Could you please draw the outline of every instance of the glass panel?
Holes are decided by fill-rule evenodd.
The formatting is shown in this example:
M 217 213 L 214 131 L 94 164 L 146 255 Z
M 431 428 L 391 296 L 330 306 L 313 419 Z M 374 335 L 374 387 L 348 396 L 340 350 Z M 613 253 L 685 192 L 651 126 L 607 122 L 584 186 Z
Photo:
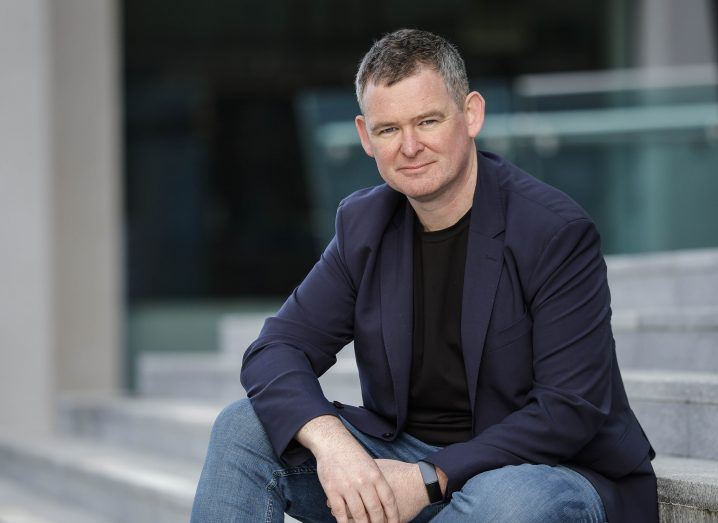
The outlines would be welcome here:
M 500 82 L 482 82 L 488 109 L 487 122 L 477 141 L 479 148 L 499 153 L 537 177 L 566 192 L 586 209 L 601 230 L 605 254 L 718 246 L 718 207 L 714 204 L 718 191 L 718 73 L 713 65 L 670 68 L 527 76 L 519 78 L 511 88 Z M 311 179 L 315 235 L 325 244 L 333 232 L 334 213 L 339 200 L 353 190 L 380 182 L 373 161 L 363 154 L 353 123 L 356 104 L 350 91 L 343 93 L 309 92 L 298 98 L 297 105 L 303 129 L 306 166 Z

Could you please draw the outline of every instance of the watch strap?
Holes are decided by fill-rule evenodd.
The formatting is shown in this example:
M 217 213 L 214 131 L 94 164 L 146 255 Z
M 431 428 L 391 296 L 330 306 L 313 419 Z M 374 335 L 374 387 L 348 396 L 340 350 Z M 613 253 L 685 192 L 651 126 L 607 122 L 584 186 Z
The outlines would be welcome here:
M 418 461 L 418 465 L 428 494 L 429 500 L 431 505 L 443 502 L 443 497 L 439 483 L 438 476 L 434 464 L 423 461 Z

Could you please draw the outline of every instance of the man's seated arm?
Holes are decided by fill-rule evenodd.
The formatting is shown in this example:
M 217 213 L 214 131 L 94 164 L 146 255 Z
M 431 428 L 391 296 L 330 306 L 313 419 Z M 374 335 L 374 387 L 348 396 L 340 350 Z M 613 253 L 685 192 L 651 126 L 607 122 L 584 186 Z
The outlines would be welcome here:
M 332 510 L 339 521 L 346 521 L 349 513 L 357 521 L 381 521 L 398 522 L 398 510 L 393 493 L 375 462 L 344 426 L 336 415 L 336 409 L 324 396 L 317 378 L 336 362 L 335 354 L 352 339 L 355 296 L 355 286 L 344 259 L 340 203 L 336 221 L 336 234 L 313 269 L 289 297 L 275 316 L 267 320 L 258 338 L 247 350 L 243 360 L 241 380 L 277 454 L 289 465 L 298 465 L 314 454 L 321 483 L 332 504 Z
M 376 463 L 336 416 L 321 416 L 311 420 L 300 429 L 296 436 L 296 440 L 313 453 L 317 463 L 317 474 L 328 500 L 332 513 L 339 523 L 347 522 L 350 516 L 356 522 L 386 522 L 396 523 L 409 520 L 400 517 L 399 508 L 392 489 Z

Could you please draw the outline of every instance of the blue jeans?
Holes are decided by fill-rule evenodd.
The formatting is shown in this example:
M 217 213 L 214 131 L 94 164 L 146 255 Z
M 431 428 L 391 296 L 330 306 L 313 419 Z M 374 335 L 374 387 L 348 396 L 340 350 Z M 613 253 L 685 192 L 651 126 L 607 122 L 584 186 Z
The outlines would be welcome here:
M 265 432 L 248 399 L 242 399 L 225 408 L 214 423 L 206 459 L 195 497 L 191 523 L 259 522 L 283 523 L 285 512 L 300 521 L 315 522 L 335 522 L 326 504 L 326 498 L 316 473 L 316 462 L 311 459 L 298 466 L 286 467 L 275 454 Z M 566 466 L 525 465 L 509 466 L 479 474 L 467 481 L 461 490 L 454 493 L 449 503 L 426 507 L 414 521 L 451 522 L 605 522 L 605 515 L 601 500 L 591 482 Z M 440 448 L 424 443 L 404 432 L 392 443 L 363 434 L 343 419 L 344 424 L 373 457 L 415 462 Z

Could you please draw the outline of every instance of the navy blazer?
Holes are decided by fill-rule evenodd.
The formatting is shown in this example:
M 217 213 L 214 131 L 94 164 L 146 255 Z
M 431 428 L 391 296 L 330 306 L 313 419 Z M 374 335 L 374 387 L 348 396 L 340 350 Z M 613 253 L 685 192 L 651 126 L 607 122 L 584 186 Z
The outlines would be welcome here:
M 461 340 L 473 419 L 473 437 L 465 442 L 449 445 L 425 458 L 448 474 L 447 498 L 473 476 L 484 471 L 521 463 L 564 464 L 580 472 L 597 487 L 610 522 L 657 521 L 656 481 L 650 462 L 655 454 L 628 404 L 616 358 L 611 326 L 610 297 L 599 234 L 587 213 L 564 193 L 541 182 L 495 154 L 479 152 L 478 175 L 471 216 L 462 301 Z M 406 424 L 413 328 L 413 285 L 412 270 L 414 214 L 405 196 L 384 185 L 354 192 L 340 203 L 336 218 L 336 234 L 312 270 L 273 317 L 267 319 L 260 334 L 244 355 L 241 380 L 277 454 L 289 465 L 301 463 L 312 455 L 292 438 L 314 416 L 340 414 L 365 434 L 392 441 Z M 336 353 L 353 339 L 362 391 L 363 407 L 346 406 L 326 399 L 317 379 L 336 362 Z

